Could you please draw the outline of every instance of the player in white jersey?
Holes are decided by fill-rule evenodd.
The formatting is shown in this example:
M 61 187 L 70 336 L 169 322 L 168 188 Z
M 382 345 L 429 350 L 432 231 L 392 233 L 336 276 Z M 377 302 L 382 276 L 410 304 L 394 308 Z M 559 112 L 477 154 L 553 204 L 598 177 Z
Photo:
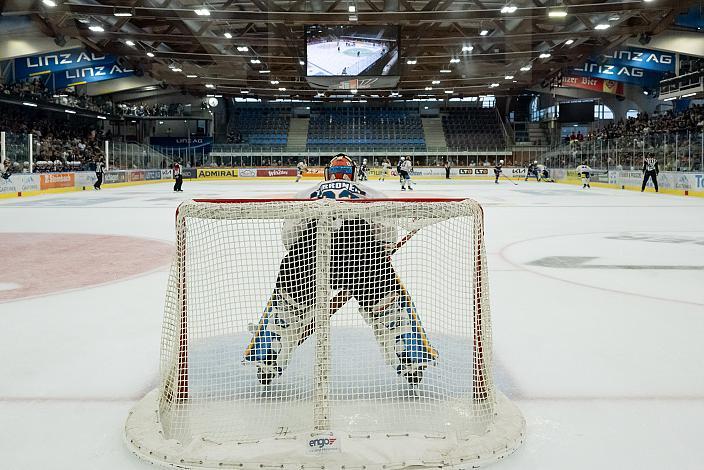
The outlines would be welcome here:
M 438 355 L 437 351 L 431 346 L 411 298 L 395 271 L 390 257 L 408 239 L 408 235 L 399 241 L 396 226 L 389 226 L 360 219 L 338 219 L 334 222 L 330 245 L 330 289 L 336 293 L 330 301 L 330 316 L 354 297 L 359 305 L 359 313 L 370 327 L 389 365 L 410 384 L 417 384 L 422 380 L 423 370 L 434 363 Z M 287 222 L 282 229 L 282 240 L 287 252 L 281 263 L 274 291 L 258 324 L 254 329 L 252 338 L 244 354 L 244 362 L 257 365 L 257 377 L 261 384 L 266 385 L 283 374 L 296 348 L 315 331 L 314 314 L 316 290 L 316 265 L 317 221 L 302 219 Z M 356 182 L 357 167 L 347 155 L 340 154 L 333 159 L 325 171 L 325 181 L 297 195 L 296 199 L 370 199 L 382 198 L 383 194 Z
M 296 171 L 296 180 L 294 181 L 298 182 L 300 181 L 306 169 L 306 164 L 302 161 L 301 161 L 297 164 Z
M 401 189 L 405 191 L 407 186 L 409 190 L 413 190 L 411 176 L 412 168 L 413 170 L 411 159 L 407 158 L 400 164 L 399 169 L 401 177 Z
M 385 177 L 389 174 L 391 167 L 391 165 L 388 159 L 388 158 L 382 162 L 381 167 L 381 171 L 379 181 L 385 181 Z
M 581 181 L 583 185 L 582 189 L 589 188 L 590 190 L 590 178 L 593 171 L 586 163 L 582 163 L 584 164 L 579 165 L 576 170 L 577 174 L 581 177 Z

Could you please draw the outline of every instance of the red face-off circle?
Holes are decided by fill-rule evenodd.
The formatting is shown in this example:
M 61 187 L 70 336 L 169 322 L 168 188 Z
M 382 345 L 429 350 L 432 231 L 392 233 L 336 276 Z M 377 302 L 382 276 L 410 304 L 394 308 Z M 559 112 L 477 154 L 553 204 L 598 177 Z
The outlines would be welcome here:
M 32 233 L 0 233 L 0 246 L 2 250 L 2 268 L 0 272 L 0 302 L 11 301 L 115 282 L 146 273 L 167 265 L 173 253 L 173 246 L 165 242 L 126 236 L 84 234 Z

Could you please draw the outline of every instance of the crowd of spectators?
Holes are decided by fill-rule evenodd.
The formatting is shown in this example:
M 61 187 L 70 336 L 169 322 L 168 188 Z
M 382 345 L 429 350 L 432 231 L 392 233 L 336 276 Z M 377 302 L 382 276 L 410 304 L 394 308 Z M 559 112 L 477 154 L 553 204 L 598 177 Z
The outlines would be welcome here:
M 180 103 L 164 104 L 150 104 L 140 103 L 136 104 L 132 103 L 121 103 L 116 106 L 116 113 L 118 116 L 155 117 L 178 116 L 185 116 L 190 109 L 191 108 Z
M 13 172 L 39 172 L 77 170 L 93 170 L 96 161 L 103 158 L 102 143 L 107 137 L 89 121 L 74 116 L 70 121 L 53 118 L 41 112 L 0 104 L 0 131 L 6 131 L 7 156 L 13 163 Z M 33 134 L 33 147 L 34 169 L 29 169 L 28 152 L 28 134 Z
M 694 105 L 680 113 L 676 114 L 671 111 L 657 115 L 650 115 L 646 113 L 641 113 L 636 117 L 618 121 L 588 134 L 587 139 L 611 139 L 623 137 L 645 137 L 654 134 L 699 133 L 704 131 L 704 105 Z
M 112 102 L 101 99 L 92 98 L 86 95 L 81 95 L 76 93 L 72 87 L 61 91 L 53 91 L 44 85 L 42 81 L 38 78 L 26 81 L 9 84 L 5 84 L 0 76 L 0 94 L 6 97 L 35 102 L 53 104 L 86 110 L 101 113 L 106 113 L 110 114 L 112 111 Z

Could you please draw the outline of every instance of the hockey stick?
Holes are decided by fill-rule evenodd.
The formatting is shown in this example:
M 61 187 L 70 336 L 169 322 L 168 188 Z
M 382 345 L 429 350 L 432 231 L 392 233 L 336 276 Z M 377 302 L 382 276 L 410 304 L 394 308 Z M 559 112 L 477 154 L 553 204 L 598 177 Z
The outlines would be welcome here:
M 519 184 L 515 182 L 515 181 L 504 174 L 502 173 L 499 174 L 513 183 L 513 184 L 517 186 Z

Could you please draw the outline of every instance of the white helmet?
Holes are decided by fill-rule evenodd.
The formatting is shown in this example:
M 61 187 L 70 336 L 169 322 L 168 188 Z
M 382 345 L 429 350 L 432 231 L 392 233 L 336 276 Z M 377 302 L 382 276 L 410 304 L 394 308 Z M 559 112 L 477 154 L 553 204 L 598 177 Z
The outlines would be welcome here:
M 538 164 L 538 161 L 536 160 L 535 159 L 534 164 Z
M 402 155 L 400 158 L 400 161 L 404 161 L 405 159 L 404 155 L 403 157 Z
M 504 160 L 500 160 L 499 163 L 502 164 L 504 163 Z

